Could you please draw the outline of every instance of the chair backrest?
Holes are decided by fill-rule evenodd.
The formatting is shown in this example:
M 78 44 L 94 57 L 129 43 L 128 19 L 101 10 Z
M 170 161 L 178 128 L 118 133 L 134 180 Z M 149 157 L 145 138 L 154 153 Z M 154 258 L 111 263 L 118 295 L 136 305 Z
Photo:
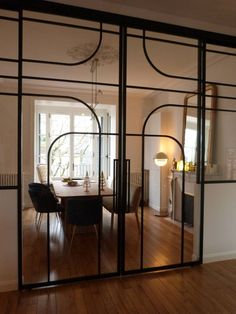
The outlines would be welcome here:
M 54 196 L 52 192 L 49 187 L 43 184 L 39 183 L 31 183 L 28 185 L 29 189 L 28 191 L 34 207 L 37 212 L 52 212 L 57 211 L 58 203 L 58 201 Z
M 141 197 L 141 186 L 133 184 L 130 184 L 130 189 L 128 190 L 128 194 L 127 199 L 129 195 L 129 197 L 130 203 L 129 201 L 127 202 L 126 213 L 138 212 L 137 211 L 140 203 Z
M 67 223 L 75 225 L 86 226 L 97 224 L 101 223 L 102 215 L 102 197 L 100 196 L 93 196 L 89 197 L 85 196 L 87 197 L 72 198 L 67 200 L 66 207 L 66 219 Z
M 47 184 L 47 168 L 46 164 L 38 164 L 36 167 L 39 181 L 41 182 L 39 183 L 46 184 Z
M 141 195 L 141 186 L 133 184 L 130 184 L 130 190 L 128 187 L 127 196 L 127 203 L 125 211 L 127 213 L 133 213 L 138 211 L 139 203 L 140 205 Z M 118 212 L 116 206 L 116 202 L 115 197 L 111 196 L 109 196 L 103 198 L 103 205 L 108 211 L 116 213 Z

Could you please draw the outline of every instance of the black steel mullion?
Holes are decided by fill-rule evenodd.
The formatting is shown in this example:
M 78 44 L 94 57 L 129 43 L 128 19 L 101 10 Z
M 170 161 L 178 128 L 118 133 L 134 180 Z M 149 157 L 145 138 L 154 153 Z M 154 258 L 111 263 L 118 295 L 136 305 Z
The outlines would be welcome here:
M 20 94 L 16 93 L 12 93 L 4 92 L 0 92 L 0 95 L 5 96 L 12 96 L 16 97 Z
M 54 65 L 67 66 L 78 66 L 87 62 L 93 58 L 98 51 L 101 46 L 102 42 L 102 36 L 103 32 L 102 27 L 102 23 L 100 23 L 100 27 L 98 44 L 97 45 L 93 52 L 87 57 L 84 59 L 80 61 L 74 62 L 61 62 L 44 60 L 34 59 L 23 59 L 23 62 L 35 63 L 46 64 Z
M 1 57 L 0 56 L 0 61 L 7 62 L 9 62 L 18 63 L 18 59 L 9 58 Z M 17 79 L 17 76 L 16 77 Z
M 149 90 L 158 91 L 169 92 L 185 94 L 187 94 L 191 92 L 193 91 L 187 90 L 178 90 L 166 88 L 157 87 L 151 86 L 151 87 L 149 86 L 127 85 L 127 89 L 132 89 Z
M 17 22 L 18 24 L 19 20 L 18 18 L 4 16 L 0 16 L 0 20 L 4 20 Z
M 50 214 L 51 213 L 47 212 L 47 237 L 46 235 L 47 243 L 47 280 L 49 284 L 50 281 L 50 276 L 51 264 L 50 247 Z
M 142 131 L 142 147 L 141 166 L 141 221 L 140 240 L 140 269 L 143 269 L 143 255 L 144 241 L 143 236 L 144 238 L 144 206 L 143 202 L 144 194 L 144 178 L 145 160 L 145 125 Z
M 181 235 L 180 252 L 181 252 L 180 256 L 181 264 L 185 263 L 184 262 L 184 244 L 185 240 L 184 233 L 185 212 L 185 155 L 183 151 L 182 154 L 183 165 L 182 176 L 182 191 L 181 196 L 182 194 L 181 201 L 181 209 L 182 207 L 181 216 Z
M 201 158 L 201 154 L 200 150 L 201 146 L 201 104 L 202 97 L 201 99 L 202 83 L 202 46 L 201 41 L 199 41 L 198 48 L 198 88 L 197 99 L 197 143 L 196 162 L 197 165 L 196 170 L 196 183 L 200 184 L 200 178 Z
M 211 44 L 226 46 L 234 48 L 236 47 L 236 37 L 231 35 L 217 33 L 208 31 L 200 30 L 183 26 L 179 26 L 172 24 L 139 18 L 126 16 L 113 13 L 96 10 L 94 10 L 76 6 L 71 6 L 57 3 L 53 2 L 45 1 L 37 0 L 39 1 L 23 0 L 23 8 L 26 10 L 31 10 L 44 13 L 55 14 L 62 16 L 72 17 L 91 20 L 92 21 L 98 21 L 103 20 L 104 23 L 129 27 L 136 29 L 142 28 L 150 31 L 157 30 L 161 33 L 165 33 L 173 35 L 180 35 L 188 38 L 203 39 L 207 40 Z M 7 6 L 17 10 L 19 6 L 18 2 L 15 5 Z M 0 8 L 5 6 L 0 4 Z M 5 7 L 7 7 L 6 3 Z
M 223 51 L 219 51 L 212 49 L 206 49 L 206 52 L 214 53 L 226 55 L 232 56 L 236 56 L 236 53 Z
M 22 68 L 23 46 L 23 29 L 22 14 L 22 10 L 19 10 L 18 34 L 18 120 L 17 149 L 17 155 L 18 159 L 17 164 L 17 171 L 18 175 L 17 178 L 17 201 L 18 213 L 17 220 L 18 224 L 17 228 L 18 234 L 18 286 L 20 290 L 23 284 L 22 279 L 22 244 L 23 240 L 22 235 L 22 135 L 22 78 Z
M 204 215 L 204 199 L 205 189 L 204 185 L 205 177 L 205 115 L 206 109 L 205 111 L 206 89 L 206 42 L 201 40 L 200 45 L 200 57 L 201 67 L 200 78 L 201 78 L 200 85 L 201 91 L 200 89 L 201 95 L 201 112 L 200 110 L 201 116 L 201 146 L 199 146 L 201 153 L 200 159 L 201 163 L 200 168 L 200 223 L 199 246 L 199 259 L 202 264 L 203 260 L 203 249 Z
M 18 238 L 18 280 L 19 288 L 26 287 L 39 287 L 62 283 L 74 282 L 75 280 L 80 281 L 80 278 L 69 278 L 62 280 L 50 281 L 50 226 L 49 215 L 47 220 L 48 254 L 48 281 L 36 284 L 23 284 L 22 267 L 22 190 L 22 116 L 23 96 L 28 95 L 23 93 L 23 79 L 36 79 L 33 77 L 23 77 L 23 14 L 21 9 L 21 5 L 26 9 L 55 14 L 59 12 L 59 15 L 67 16 L 72 15 L 72 17 L 100 21 L 120 25 L 120 53 L 119 78 L 119 84 L 97 83 L 101 85 L 119 86 L 119 161 L 116 165 L 118 182 L 117 184 L 118 198 L 118 209 L 122 210 L 118 218 L 118 267 L 117 269 L 119 274 L 123 273 L 128 274 L 167 269 L 198 264 L 202 262 L 203 250 L 203 224 L 204 202 L 204 174 L 205 128 L 205 114 L 206 54 L 206 45 L 203 40 L 199 40 L 199 71 L 198 75 L 199 89 L 199 99 L 198 103 L 201 123 L 198 130 L 199 138 L 198 146 L 199 154 L 198 162 L 199 174 L 199 183 L 201 183 L 200 234 L 200 247 L 199 252 L 200 256 L 199 261 L 195 262 L 184 263 L 183 258 L 183 240 L 181 251 L 181 264 L 163 266 L 143 269 L 143 246 L 141 252 L 141 269 L 129 271 L 125 271 L 125 217 L 124 212 L 127 192 L 126 179 L 126 165 L 125 161 L 126 153 L 126 114 L 126 88 L 147 89 L 151 87 L 131 86 L 126 85 L 126 74 L 127 70 L 126 66 L 127 32 L 126 25 L 138 29 L 142 28 L 158 31 L 158 25 L 160 32 L 170 34 L 176 34 L 197 39 L 202 38 L 209 39 L 207 42 L 222 45 L 226 45 L 236 47 L 236 37 L 232 36 L 219 35 L 215 33 L 206 32 L 160 23 L 97 11 L 41 1 L 34 2 L 25 0 L 21 2 L 13 0 L 15 10 L 19 11 L 19 18 L 12 18 L 2 17 L 3 19 L 15 22 L 18 22 L 18 59 L 14 59 L 0 58 L 0 61 L 13 62 L 18 62 L 18 76 L 6 76 L 3 78 L 18 79 L 18 94 L 8 93 L 0 93 L 0 95 L 18 96 L 18 114 L 17 129 L 18 127 L 17 154 L 18 158 L 17 165 L 17 174 L 18 172 L 17 186 L 4 187 L 0 187 L 0 189 L 17 189 L 17 204 L 18 214 L 17 218 Z M 82 279 L 93 279 L 103 277 L 110 277 L 114 274 L 99 274 L 99 276 L 86 276 Z M 224 181 L 211 181 L 205 183 L 232 183 L 236 180 Z M 235 87 L 236 85 L 218 82 L 214 83 L 223 86 Z M 218 52 L 211 50 L 207 51 L 228 55 L 236 55 L 231 53 Z M 232 99 L 236 99 L 236 97 L 218 96 L 218 98 Z M 144 164 L 142 164 L 142 190 L 144 182 L 143 176 Z M 46 78 L 35 78 L 39 80 L 48 80 Z M 184 230 L 182 220 L 182 240 Z M 173 91 L 180 93 L 186 93 L 186 91 Z M 142 211 L 142 230 L 143 228 L 143 209 Z M 235 112 L 234 110 L 217 110 Z M 143 240 L 143 229 L 142 231 L 141 244 Z M 185 180 L 183 171 L 183 185 Z M 172 92 L 172 90 L 163 89 L 163 90 Z M 57 96 L 63 98 L 69 98 L 64 96 Z M 40 97 L 48 96 L 40 94 Z M 50 97 L 58 97 L 51 94 Z M 1 3 L 0 7 L 4 7 Z
M 66 79 L 52 78 L 48 77 L 46 78 L 42 77 L 28 76 L 24 76 L 23 74 L 22 78 L 28 80 L 26 79 L 49 81 L 62 82 L 69 83 L 88 84 L 93 85 L 96 83 L 89 81 L 74 80 Z M 177 93 L 186 94 L 191 92 L 193 91 L 185 90 L 179 90 L 164 88 L 153 87 L 147 86 L 141 86 L 129 85 L 127 84 L 126 88 L 129 89 L 151 90 L 155 91 L 159 91 Z M 221 85 L 221 86 L 232 87 L 236 87 L 236 84 L 223 83 L 219 82 L 211 81 L 206 81 L 206 84 Z M 104 86 L 119 87 L 119 84 L 114 83 L 102 82 L 97 82 L 96 85 L 100 86 Z M 216 98 L 229 99 L 235 100 L 236 96 L 220 96 L 220 95 Z M 0 75 L 0 78 L 15 79 L 17 79 L 17 77 Z M 210 97 L 212 96 L 208 96 L 206 97 Z
M 45 77 L 25 76 L 23 74 L 22 78 L 28 80 L 28 79 L 37 80 L 50 81 L 61 82 L 70 83 L 87 84 L 94 85 L 95 83 L 90 81 L 73 80 L 69 79 L 49 78 L 51 77 L 43 78 Z M 146 86 L 130 85 L 127 84 L 127 89 L 133 89 L 148 90 L 159 91 L 176 93 L 187 94 L 193 91 L 185 90 L 171 89 Z M 204 83 L 209 84 L 218 85 L 222 86 L 231 87 L 236 87 L 236 84 L 223 83 L 214 81 L 207 81 Z M 97 82 L 96 81 L 96 85 L 100 86 L 104 86 L 119 87 L 119 84 L 114 83 L 102 82 Z M 216 97 L 219 98 L 236 100 L 236 96 L 220 96 L 220 95 Z M 18 78 L 14 76 L 10 76 L 0 75 L 0 78 L 14 79 Z M 206 97 L 210 97 L 212 96 L 208 96 Z
M 183 161 L 183 165 L 185 165 L 185 157 L 183 145 L 175 138 L 172 136 L 164 134 L 160 135 L 161 134 L 145 134 L 145 130 L 147 125 L 147 123 L 152 114 L 159 110 L 159 109 L 167 107 L 182 107 L 183 109 L 187 105 L 166 104 L 159 106 L 152 110 L 146 118 L 143 125 L 142 132 L 142 199 L 143 197 L 144 173 L 144 162 L 145 138 L 146 136 L 164 138 L 168 138 L 174 140 L 178 145 L 181 151 Z M 185 170 L 183 166 L 182 175 L 182 198 L 181 202 L 182 210 L 181 214 L 182 218 L 181 231 L 180 256 L 180 265 L 184 265 L 184 219 L 185 200 L 184 196 L 185 192 Z M 140 265 L 141 265 L 140 269 L 143 269 L 143 215 L 143 205 L 142 203 L 141 212 L 141 248 Z M 195 109 L 195 106 L 187 106 L 190 107 L 194 107 Z
M 26 10 L 31 10 L 39 12 L 53 14 L 55 15 L 79 18 L 94 21 L 99 21 L 103 20 L 104 23 L 115 25 L 122 25 L 136 29 L 140 29 L 141 28 L 152 31 L 156 31 L 173 35 L 180 35 L 188 38 L 201 39 L 205 39 L 208 43 L 216 45 L 234 48 L 236 47 L 236 37 L 231 35 L 221 34 L 214 32 L 201 30 L 193 28 L 160 22 L 135 17 L 131 17 L 123 15 L 80 7 L 39 0 L 38 1 L 24 0 L 21 2 L 14 0 L 9 3 L 1 3 L 0 8 L 12 10 L 18 10 L 21 5 Z
M 18 80 L 18 76 L 14 76 L 4 75 L 0 75 L 0 78 L 7 79 L 9 79 Z
M 119 161 L 118 166 L 118 215 L 118 253 L 118 269 L 119 273 L 124 273 L 125 263 L 125 218 L 126 196 L 126 184 L 127 186 L 125 171 L 126 167 L 126 163 L 125 159 L 126 155 L 126 83 L 127 61 L 127 30 L 125 26 L 120 26 L 119 52 L 119 115 L 119 132 L 119 139 L 118 148 L 119 146 L 118 157 Z
M 87 84 L 101 86 L 106 86 L 117 87 L 119 86 L 118 82 L 116 85 L 116 83 L 100 82 L 99 81 L 95 83 L 95 82 L 90 81 L 66 79 L 55 78 L 51 77 L 46 77 L 28 76 L 24 76 L 23 74 L 23 79 L 30 80 L 48 81 L 70 83 Z M 8 77 L 11 78 L 15 78 L 13 77 Z
M 178 41 L 170 40 L 169 39 L 157 38 L 149 36 L 145 36 L 145 38 L 151 41 L 163 42 L 166 43 L 179 45 L 189 47 L 196 48 L 198 47 L 197 44 L 191 44 Z M 142 39 L 143 37 L 143 35 L 140 35 L 129 33 L 128 32 L 127 37 Z
M 186 77 L 178 75 L 173 75 L 165 72 L 159 68 L 155 65 L 154 64 L 151 59 L 148 53 L 146 45 L 146 33 L 144 29 L 143 32 L 143 38 L 142 36 L 143 42 L 143 51 L 146 58 L 146 59 L 151 67 L 159 74 L 165 77 L 177 79 L 184 80 L 197 81 L 197 78 L 191 77 Z
M 22 19 L 25 21 L 35 22 L 38 23 L 54 25 L 59 26 L 71 28 L 84 29 L 84 30 L 99 31 L 99 29 L 94 27 L 83 26 L 79 25 L 65 23 L 52 21 L 41 19 L 25 17 Z M 120 34 L 116 31 L 106 30 L 107 29 L 103 30 L 104 33 L 113 34 Z M 93 22 L 92 20 L 91 22 Z
M 99 123 L 98 117 L 97 119 L 98 126 L 99 132 L 99 140 L 98 157 L 98 192 L 101 197 L 101 147 L 102 143 L 101 126 Z M 101 228 L 102 224 L 101 225 L 103 213 L 101 211 L 101 218 L 99 224 L 98 242 L 98 253 L 97 251 L 98 257 L 98 273 L 100 276 L 101 272 L 101 244 L 102 232 Z
M 236 84 L 225 83 L 223 82 L 211 81 L 207 81 L 206 79 L 206 84 L 209 84 L 221 86 L 232 87 L 236 87 Z M 209 95 L 208 97 L 210 97 Z M 219 97 L 218 95 L 217 97 Z

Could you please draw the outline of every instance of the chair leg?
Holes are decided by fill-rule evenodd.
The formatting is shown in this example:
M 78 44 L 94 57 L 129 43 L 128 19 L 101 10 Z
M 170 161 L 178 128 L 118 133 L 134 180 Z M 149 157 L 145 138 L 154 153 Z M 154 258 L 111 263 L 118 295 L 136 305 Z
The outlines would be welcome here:
M 98 234 L 97 225 L 94 224 L 94 227 L 97 239 L 98 241 Z
M 71 239 L 69 248 L 69 252 L 71 250 L 72 244 L 76 229 L 76 225 L 74 225 L 73 228 Z
M 35 219 L 35 223 L 36 227 L 37 227 L 39 215 L 39 212 L 36 212 Z
M 38 216 L 36 228 L 39 230 L 40 230 L 41 222 L 42 222 L 42 218 L 43 214 L 41 213 L 39 213 L 39 218 Z
M 114 213 L 111 213 L 111 229 L 113 229 L 114 219 Z
M 60 217 L 58 212 L 54 213 L 56 214 L 56 218 L 58 221 L 59 223 L 60 221 Z
M 138 227 L 139 234 L 141 231 L 140 225 L 139 221 L 138 214 L 139 213 L 135 212 L 136 219 Z

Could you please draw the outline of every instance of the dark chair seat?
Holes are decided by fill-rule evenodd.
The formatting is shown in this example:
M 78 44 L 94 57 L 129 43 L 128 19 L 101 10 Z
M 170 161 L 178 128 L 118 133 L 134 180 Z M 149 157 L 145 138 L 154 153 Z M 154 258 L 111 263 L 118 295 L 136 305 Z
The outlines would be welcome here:
M 38 183 L 31 183 L 28 185 L 29 189 L 28 191 L 34 207 L 36 211 L 36 215 L 35 220 L 36 227 L 40 228 L 42 218 L 41 214 L 46 213 L 58 213 L 62 212 L 63 209 L 62 209 L 61 205 L 53 192 L 50 187 L 44 184 Z
M 73 225 L 73 229 L 70 244 L 70 248 L 71 248 L 75 232 L 77 226 L 94 226 L 96 233 L 98 239 L 99 239 L 98 234 L 97 225 L 100 233 L 100 228 L 102 220 L 102 200 L 101 196 L 93 196 L 89 197 L 87 196 L 85 197 L 81 197 L 68 199 L 66 205 L 66 223 Z

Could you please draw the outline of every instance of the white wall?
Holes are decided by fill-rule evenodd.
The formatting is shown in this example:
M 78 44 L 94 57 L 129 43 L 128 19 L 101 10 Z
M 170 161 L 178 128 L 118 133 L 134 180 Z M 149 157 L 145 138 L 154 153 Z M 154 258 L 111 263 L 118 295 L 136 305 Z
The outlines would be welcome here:
M 155 210 L 160 214 L 161 208 L 161 178 L 160 167 L 156 166 L 153 160 L 155 154 L 160 151 L 160 139 L 157 137 L 145 137 L 145 168 L 149 170 L 149 206 Z M 157 112 L 152 115 L 148 122 L 145 134 L 160 134 L 161 126 L 161 114 Z
M 235 182 L 230 184 L 209 184 L 205 185 L 205 203 L 204 226 L 204 249 L 203 253 L 204 257 L 204 262 L 207 262 L 232 258 L 236 258 L 236 186 Z
M 143 122 L 143 109 L 147 104 L 144 99 L 140 96 L 134 96 L 129 93 L 127 97 L 126 126 L 126 132 L 132 134 L 141 134 L 142 130 Z M 141 137 L 133 136 L 126 136 L 126 158 L 131 160 L 131 172 L 141 172 Z
M 1 248 L 0 261 L 0 291 L 16 290 L 18 284 L 17 275 L 18 271 L 17 267 L 18 263 L 17 233 L 17 194 L 16 190 L 0 190 L 0 200 L 1 198 L 0 207 L 0 244 Z
M 0 135 L 1 133 L 0 140 L 0 173 L 16 173 L 17 169 L 17 120 L 18 122 L 17 113 L 17 98 L 15 97 L 0 96 Z

